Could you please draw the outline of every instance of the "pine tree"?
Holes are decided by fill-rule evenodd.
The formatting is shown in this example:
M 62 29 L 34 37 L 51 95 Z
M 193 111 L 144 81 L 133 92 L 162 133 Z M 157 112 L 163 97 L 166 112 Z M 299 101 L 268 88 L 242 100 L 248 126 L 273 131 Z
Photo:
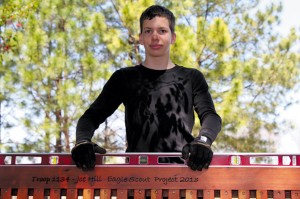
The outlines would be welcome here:
M 291 29 L 289 36 L 283 37 L 273 30 L 280 22 L 281 5 L 272 3 L 263 9 L 258 9 L 259 1 L 231 0 L 220 1 L 216 0 L 203 1 L 195 0 L 178 1 L 156 0 L 142 0 L 136 1 L 122 0 L 102 1 L 56 0 L 37 4 L 22 22 L 22 32 L 0 28 L 6 35 L 10 31 L 14 34 L 14 49 L 2 55 L 1 74 L 5 83 L 5 90 L 26 113 L 23 119 L 27 133 L 31 136 L 19 150 L 54 152 L 70 151 L 75 134 L 75 126 L 78 118 L 101 91 L 103 85 L 116 69 L 142 63 L 144 50 L 138 43 L 139 29 L 139 16 L 144 9 L 155 3 L 166 6 L 173 11 L 177 19 L 176 33 L 177 37 L 176 42 L 172 47 L 172 60 L 177 64 L 199 69 L 206 77 L 218 112 L 223 120 L 223 128 L 214 145 L 216 151 L 240 151 L 255 152 L 272 151 L 272 144 L 266 135 L 274 135 L 281 125 L 276 119 L 279 107 L 290 102 L 284 96 L 299 82 L 299 53 L 294 50 L 299 39 L 299 33 Z M 114 124 L 106 122 L 102 128 L 105 133 L 96 134 L 94 138 L 109 150 L 121 150 L 125 142 L 120 133 L 113 128 Z M 199 121 L 192 132 L 196 135 L 200 127 Z M 3 74 L 8 67 L 13 75 Z M 123 111 L 121 106 L 118 114 Z

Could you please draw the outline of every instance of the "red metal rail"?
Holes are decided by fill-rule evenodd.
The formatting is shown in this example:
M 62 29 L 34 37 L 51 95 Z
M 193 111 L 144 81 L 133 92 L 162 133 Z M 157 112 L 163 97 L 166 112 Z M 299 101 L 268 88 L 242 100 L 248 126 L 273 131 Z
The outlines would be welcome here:
M 254 198 L 261 199 L 300 199 L 300 154 L 259 154 L 247 153 L 225 154 L 215 154 L 210 169 L 199 171 L 193 171 L 183 164 L 163 164 L 158 162 L 161 157 L 180 157 L 180 154 L 108 154 L 96 156 L 97 165 L 93 171 L 83 172 L 74 165 L 70 154 L 19 154 L 0 154 L 0 199 L 11 199 L 14 195 L 18 198 L 27 198 L 31 196 L 35 199 L 53 198 L 58 199 L 66 198 L 75 199 L 81 196 L 85 199 L 99 198 L 103 199 L 118 198 L 150 198 L 161 199 L 166 198 L 175 199 L 212 199 L 216 198 L 227 199 L 235 198 L 246 199 Z
M 263 167 L 275 167 L 300 167 L 300 154 L 287 154 L 265 153 L 237 153 L 235 154 L 215 154 L 211 163 L 211 167 L 226 166 L 252 167 L 256 166 Z M 167 157 L 181 157 L 179 153 L 112 153 L 110 154 L 96 155 L 96 164 L 104 166 L 105 165 L 132 165 L 130 166 L 138 165 L 140 166 L 145 165 L 149 166 L 151 165 L 155 166 L 159 165 L 161 166 L 165 165 L 170 166 L 170 164 L 166 163 L 160 163 L 160 158 Z M 33 154 L 15 153 L 9 154 L 0 154 L 0 165 L 69 165 L 74 165 L 70 154 L 63 154 L 61 153 L 57 154 L 31 153 Z M 172 164 L 172 166 L 182 166 L 187 167 L 184 165 Z

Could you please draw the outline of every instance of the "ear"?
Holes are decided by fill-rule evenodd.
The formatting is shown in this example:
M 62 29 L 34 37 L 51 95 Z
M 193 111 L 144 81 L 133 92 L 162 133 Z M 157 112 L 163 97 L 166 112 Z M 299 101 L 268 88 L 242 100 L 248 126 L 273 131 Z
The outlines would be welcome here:
M 176 40 L 176 33 L 172 33 L 171 44 L 174 44 Z
M 139 44 L 144 45 L 143 38 L 142 37 L 142 33 L 140 33 L 139 36 Z

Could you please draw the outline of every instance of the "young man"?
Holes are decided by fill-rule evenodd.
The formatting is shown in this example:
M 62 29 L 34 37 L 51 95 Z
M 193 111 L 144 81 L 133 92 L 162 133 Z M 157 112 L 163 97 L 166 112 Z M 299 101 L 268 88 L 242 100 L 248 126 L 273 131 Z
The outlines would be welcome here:
M 133 67 L 123 68 L 116 71 L 111 77 L 104 87 L 102 92 L 81 117 L 78 122 L 76 132 L 76 144 L 72 151 L 72 157 L 78 167 L 87 170 L 93 169 L 95 165 L 95 152 L 104 153 L 107 151 L 90 141 L 95 131 L 118 107 L 122 102 L 125 107 L 125 118 L 127 147 L 126 152 L 182 152 L 182 157 L 187 160 L 187 165 L 194 170 L 201 170 L 208 167 L 212 159 L 213 153 L 210 146 L 221 129 L 221 119 L 215 110 L 213 102 L 205 79 L 201 72 L 195 69 L 187 68 L 174 64 L 170 58 L 170 46 L 176 41 L 175 26 L 175 18 L 172 12 L 162 6 L 154 5 L 145 10 L 140 17 L 140 33 L 139 40 L 145 49 L 145 61 L 141 64 Z M 191 134 L 194 123 L 194 110 L 196 111 L 201 123 L 201 129 L 198 136 L 195 139 Z M 179 162 L 175 160 L 166 159 L 165 162 Z

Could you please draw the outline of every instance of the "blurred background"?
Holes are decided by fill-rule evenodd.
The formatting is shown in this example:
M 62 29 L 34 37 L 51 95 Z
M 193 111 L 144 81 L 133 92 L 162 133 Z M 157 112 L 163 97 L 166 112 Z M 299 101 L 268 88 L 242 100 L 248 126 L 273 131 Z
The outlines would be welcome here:
M 78 119 L 99 94 L 103 86 L 113 72 L 119 68 L 132 66 L 142 62 L 144 50 L 138 43 L 139 27 L 139 18 L 142 11 L 150 5 L 159 4 L 168 7 L 177 16 L 176 29 L 177 39 L 171 50 L 171 58 L 176 64 L 199 69 L 206 77 L 217 111 L 223 119 L 222 130 L 213 145 L 214 152 L 253 152 L 300 153 L 300 127 L 297 116 L 300 111 L 299 73 L 300 67 L 300 27 L 299 23 L 300 13 L 296 9 L 300 7 L 300 2 L 295 0 L 187 0 L 183 1 L 155 0 L 69 0 L 50 1 L 32 0 L 0 0 L 0 81 L 1 85 L 0 104 L 0 152 L 69 152 L 75 142 L 75 128 Z M 94 136 L 94 140 L 110 152 L 123 152 L 126 146 L 123 105 L 99 127 Z M 196 135 L 201 125 L 197 119 L 192 133 Z

